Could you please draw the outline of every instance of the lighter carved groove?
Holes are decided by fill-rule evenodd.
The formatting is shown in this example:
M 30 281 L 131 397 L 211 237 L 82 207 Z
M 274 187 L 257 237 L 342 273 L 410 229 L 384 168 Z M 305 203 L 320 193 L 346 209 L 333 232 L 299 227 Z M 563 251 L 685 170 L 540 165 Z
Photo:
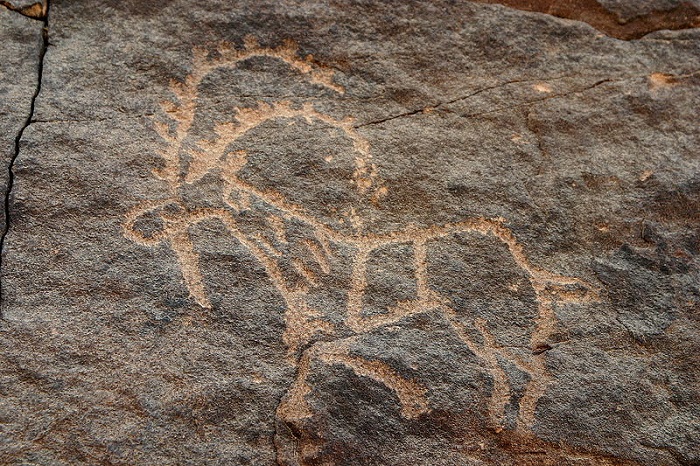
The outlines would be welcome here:
M 177 101 L 161 104 L 168 122 L 154 121 L 154 128 L 167 145 L 160 153 L 165 164 L 153 173 L 169 186 L 169 197 L 138 204 L 125 215 L 124 236 L 148 248 L 167 243 L 176 256 L 185 285 L 193 299 L 206 310 L 212 307 L 190 232 L 191 228 L 204 221 L 217 221 L 260 263 L 285 304 L 285 329 L 283 340 L 288 349 L 288 360 L 297 370 L 297 377 L 279 406 L 276 416 L 286 422 L 295 422 L 313 416 L 307 398 L 313 388 L 308 379 L 313 361 L 343 365 L 360 377 L 367 377 L 385 386 L 398 397 L 402 417 L 413 419 L 430 412 L 429 393 L 419 380 L 407 379 L 383 362 L 364 358 L 352 352 L 359 336 L 420 313 L 440 312 L 469 350 L 484 362 L 493 380 L 493 388 L 489 403 L 489 415 L 494 426 L 501 426 L 511 390 L 507 376 L 498 358 L 509 360 L 531 377 L 521 400 L 516 430 L 528 432 L 534 421 L 536 403 L 551 382 L 544 363 L 546 353 L 537 350 L 550 339 L 556 327 L 555 303 L 583 303 L 598 300 L 596 290 L 581 279 L 556 274 L 532 264 L 504 219 L 475 217 L 455 223 L 425 227 L 410 227 L 384 234 L 365 234 L 359 224 L 350 234 L 335 230 L 277 192 L 259 189 L 239 177 L 239 172 L 247 163 L 246 151 L 227 151 L 231 144 L 266 121 L 281 120 L 319 122 L 339 130 L 352 141 L 355 169 L 353 183 L 358 193 L 369 202 L 378 202 L 377 193 L 386 192 L 371 161 L 370 144 L 356 129 L 351 118 L 338 120 L 320 112 L 311 104 L 296 106 L 286 102 L 260 103 L 257 107 L 238 109 L 231 122 L 215 125 L 216 139 L 198 142 L 196 150 L 188 151 L 182 146 L 192 126 L 196 107 L 198 86 L 210 71 L 256 56 L 278 59 L 298 70 L 312 82 L 336 92 L 344 90 L 333 81 L 333 73 L 295 55 L 296 48 L 291 42 L 274 49 L 261 48 L 253 39 L 247 39 L 245 49 L 240 51 L 224 46 L 219 47 L 217 59 L 211 59 L 202 49 L 195 49 L 192 73 L 182 82 L 173 82 L 171 87 Z M 430 288 L 428 244 L 463 233 L 475 233 L 496 239 L 505 245 L 517 267 L 525 273 L 535 294 L 538 311 L 530 341 L 532 355 L 521 356 L 498 346 L 485 321 L 477 319 L 468 323 L 481 333 L 483 344 L 473 341 L 466 330 L 469 317 L 460 315 L 448 305 L 448 299 Z M 367 287 L 367 261 L 376 249 L 399 244 L 409 245 L 412 251 L 416 299 L 401 302 L 379 314 L 365 315 L 364 304 Z M 334 252 L 335 247 L 350 250 L 350 282 L 348 286 L 344 325 L 355 333 L 354 337 L 336 338 L 337 326 L 325 319 L 325 314 L 309 306 L 309 293 L 322 285 L 322 278 L 329 275 L 341 259 Z M 181 195 L 182 186 L 195 183 L 209 173 L 218 176 L 221 183 L 222 208 L 189 209 Z M 264 204 L 274 213 L 266 216 L 267 233 L 248 234 L 241 228 L 239 212 L 252 207 L 253 203 Z M 301 242 L 304 257 L 289 257 L 287 231 L 290 222 L 302 223 L 312 232 Z M 158 217 L 163 227 L 149 237 L 138 230 L 136 223 L 146 215 Z M 297 274 L 295 281 L 287 277 L 280 262 L 289 258 Z M 183 162 L 188 162 L 185 174 L 180 169 Z

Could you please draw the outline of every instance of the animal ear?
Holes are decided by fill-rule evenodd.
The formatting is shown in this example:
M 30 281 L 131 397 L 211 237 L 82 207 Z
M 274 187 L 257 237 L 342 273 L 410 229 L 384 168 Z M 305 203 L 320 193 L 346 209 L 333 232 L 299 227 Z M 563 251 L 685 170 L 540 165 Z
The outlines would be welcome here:
M 239 150 L 237 151 L 227 153 L 225 159 L 221 163 L 222 178 L 229 180 L 233 178 L 247 162 L 247 152 L 244 150 Z
M 154 246 L 158 244 L 166 238 L 166 229 L 159 211 L 163 208 L 165 202 L 161 200 L 159 201 L 147 201 L 140 204 L 131 209 L 126 215 L 126 221 L 123 226 L 123 232 L 126 237 L 139 244 L 147 246 Z

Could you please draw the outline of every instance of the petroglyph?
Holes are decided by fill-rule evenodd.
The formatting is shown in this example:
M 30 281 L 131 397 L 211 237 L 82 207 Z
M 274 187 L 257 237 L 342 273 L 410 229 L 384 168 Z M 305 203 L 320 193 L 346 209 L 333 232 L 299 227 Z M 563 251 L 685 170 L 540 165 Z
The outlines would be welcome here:
M 382 361 L 364 359 L 352 351 L 360 336 L 419 313 L 440 312 L 459 338 L 484 363 L 494 382 L 489 404 L 489 416 L 496 429 L 503 426 L 505 408 L 512 396 L 512 388 L 500 361 L 508 360 L 530 377 L 520 402 L 516 430 L 528 432 L 534 421 L 536 404 L 551 381 L 545 366 L 546 351 L 557 324 L 555 303 L 580 303 L 598 300 L 596 290 L 582 280 L 553 273 L 532 264 L 504 219 L 476 217 L 449 224 L 425 227 L 411 226 L 385 234 L 364 233 L 362 219 L 353 207 L 345 214 L 353 227 L 351 234 L 338 231 L 275 191 L 258 188 L 239 175 L 248 162 L 247 150 L 229 150 L 232 145 L 267 121 L 318 122 L 340 131 L 352 144 L 354 171 L 351 182 L 361 199 L 377 204 L 387 191 L 372 160 L 370 143 L 354 127 L 352 118 L 337 119 L 318 111 L 312 103 L 297 105 L 288 102 L 260 103 L 255 108 L 238 108 L 231 121 L 218 124 L 213 128 L 216 138 L 185 145 L 194 121 L 200 84 L 209 72 L 222 67 L 232 67 L 254 56 L 280 60 L 312 83 L 341 94 L 345 90 L 335 82 L 333 72 L 296 55 L 296 46 L 290 41 L 277 48 L 265 48 L 249 37 L 241 51 L 225 44 L 218 47 L 214 58 L 203 49 L 195 49 L 192 71 L 184 81 L 170 83 L 176 101 L 161 103 L 166 121 L 154 121 L 154 128 L 166 144 L 159 152 L 164 164 L 153 173 L 168 186 L 169 197 L 139 204 L 126 214 L 124 236 L 148 248 L 167 243 L 177 258 L 184 282 L 192 298 L 205 310 L 212 307 L 190 230 L 204 220 L 216 220 L 260 263 L 285 304 L 285 332 L 282 338 L 288 349 L 288 360 L 297 370 L 296 379 L 278 408 L 277 417 L 288 422 L 313 416 L 306 399 L 313 388 L 308 379 L 312 363 L 338 364 L 388 387 L 399 399 L 401 415 L 411 420 L 429 411 L 429 391 L 417 380 L 407 380 Z M 462 233 L 475 233 L 496 239 L 506 246 L 516 266 L 524 272 L 535 294 L 537 313 L 527 352 L 499 346 L 486 321 L 457 313 L 443 296 L 431 289 L 429 271 L 429 244 Z M 366 315 L 367 261 L 378 248 L 399 244 L 411 247 L 416 297 L 388 307 L 383 313 Z M 343 266 L 350 270 L 343 324 L 329 322 L 324 312 L 309 305 L 309 294 L 323 285 L 323 278 L 331 274 L 334 266 Z M 221 189 L 221 208 L 188 208 L 181 189 L 195 184 L 208 174 L 219 178 Z M 250 233 L 241 212 L 263 205 L 265 232 Z M 309 236 L 298 243 L 297 255 L 291 255 L 290 223 L 304 224 Z M 146 236 L 136 224 L 147 215 L 158 219 L 161 226 L 158 232 Z M 286 259 L 297 275 L 293 280 L 281 263 Z M 355 336 L 337 338 L 341 326 Z M 481 342 L 474 340 L 470 328 L 481 334 Z M 340 249 L 350 251 L 349 257 L 337 254 Z
M 365 376 L 382 383 L 393 391 L 399 399 L 401 406 L 401 414 L 408 419 L 415 418 L 428 411 L 426 395 L 427 390 L 413 381 L 404 379 L 394 371 L 386 364 L 379 361 L 372 361 L 358 357 L 354 357 L 344 352 L 323 352 L 319 357 L 328 364 L 339 363 L 351 369 L 359 376 Z

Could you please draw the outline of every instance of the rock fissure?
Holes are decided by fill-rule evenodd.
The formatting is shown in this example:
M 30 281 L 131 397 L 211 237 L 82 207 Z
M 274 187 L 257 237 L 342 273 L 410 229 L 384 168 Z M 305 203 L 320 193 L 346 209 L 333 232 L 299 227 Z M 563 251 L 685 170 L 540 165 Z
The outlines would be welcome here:
M 507 110 L 520 108 L 538 104 L 549 100 L 568 97 L 568 96 L 580 94 L 591 90 L 603 84 L 608 83 L 618 82 L 622 80 L 604 79 L 584 88 L 559 94 L 555 94 L 538 99 L 527 101 L 517 104 L 505 107 L 501 107 L 491 110 L 483 112 L 470 114 L 459 114 L 460 117 L 467 118 L 474 118 L 496 113 Z
M 531 80 L 513 80 L 504 82 L 491 86 L 484 87 L 476 90 L 466 95 L 454 98 L 448 101 L 438 102 L 434 104 L 423 106 L 417 109 L 380 119 L 374 120 L 354 126 L 357 128 L 379 124 L 396 119 L 407 117 L 427 111 L 434 110 L 443 106 L 452 104 L 471 98 L 484 92 L 506 86 L 511 84 L 537 82 L 542 81 L 533 79 Z M 564 79 L 571 76 L 561 76 L 545 79 L 544 82 L 553 80 Z
M 141 115 L 126 115 L 119 117 L 89 118 L 91 119 L 59 119 L 37 120 L 35 119 L 30 122 L 30 124 L 49 124 L 72 123 L 88 123 L 110 121 L 136 120 L 144 118 L 148 118 L 152 117 L 152 114 L 143 114 Z
M 545 83 L 550 81 L 568 78 L 572 76 L 561 76 L 542 80 L 538 79 L 526 80 L 515 80 L 503 82 L 493 86 L 484 87 L 469 94 L 446 101 L 438 102 L 428 105 L 424 105 L 417 109 L 356 125 L 353 127 L 356 129 L 363 127 L 375 125 L 402 118 L 413 116 L 417 114 L 433 111 L 439 108 L 465 100 L 485 92 L 513 84 L 538 82 Z M 589 90 L 601 84 L 614 81 L 611 79 L 603 79 L 585 88 L 565 93 L 557 94 L 534 100 L 518 104 L 515 106 L 505 107 L 511 109 L 555 98 L 559 98 Z M 483 114 L 496 112 L 504 109 L 497 109 L 492 111 L 484 112 Z M 478 116 L 482 114 L 473 114 L 475 115 L 459 115 L 465 117 Z
M 12 190 L 14 183 L 14 165 L 19 155 L 21 142 L 24 132 L 32 123 L 37 98 L 41 91 L 44 61 L 49 42 L 49 27 L 48 18 L 49 2 L 47 0 L 45 7 L 45 14 L 43 18 L 44 25 L 42 29 L 42 46 L 39 53 L 39 57 L 37 75 L 37 85 L 31 99 L 29 114 L 26 119 L 24 124 L 17 134 L 14 144 L 14 152 L 8 165 L 8 181 L 6 191 L 4 194 L 4 210 L 5 224 L 4 229 L 0 235 L 0 304 L 2 304 L 4 299 L 4 289 L 2 280 L 3 264 L 3 257 L 5 241 L 10 228 L 11 218 L 11 212 L 10 201 Z M 0 318 L 2 318 L 2 309 L 0 306 Z
M 356 129 L 367 126 L 375 125 L 398 119 L 407 117 L 415 115 L 424 112 L 428 109 L 435 108 L 435 104 L 434 106 L 427 106 L 414 110 L 391 116 L 381 119 L 368 122 L 354 126 L 355 130 Z

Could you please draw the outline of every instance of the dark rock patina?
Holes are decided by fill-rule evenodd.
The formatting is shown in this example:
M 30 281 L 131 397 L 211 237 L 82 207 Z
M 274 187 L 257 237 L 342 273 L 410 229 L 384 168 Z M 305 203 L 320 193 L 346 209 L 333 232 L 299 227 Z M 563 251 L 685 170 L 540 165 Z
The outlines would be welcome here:
M 661 20 L 660 11 L 697 11 L 698 2 L 646 1 L 636 17 L 627 1 L 592 2 L 622 24 L 635 24 L 635 17 L 654 18 L 654 26 L 625 36 L 583 17 L 594 7 L 581 5 L 572 21 L 527 1 L 508 6 L 466 2 L 281 2 L 52 0 L 48 16 L 49 38 L 36 105 L 27 126 L 42 45 L 41 22 L 0 7 L 1 54 L 19 65 L 0 64 L 9 92 L 1 95 L 3 162 L 8 167 L 16 154 L 14 140 L 23 127 L 10 198 L 10 227 L 2 249 L 0 344 L 0 465 L 234 465 L 691 465 L 700 463 L 700 152 L 700 32 L 691 18 L 681 27 Z

